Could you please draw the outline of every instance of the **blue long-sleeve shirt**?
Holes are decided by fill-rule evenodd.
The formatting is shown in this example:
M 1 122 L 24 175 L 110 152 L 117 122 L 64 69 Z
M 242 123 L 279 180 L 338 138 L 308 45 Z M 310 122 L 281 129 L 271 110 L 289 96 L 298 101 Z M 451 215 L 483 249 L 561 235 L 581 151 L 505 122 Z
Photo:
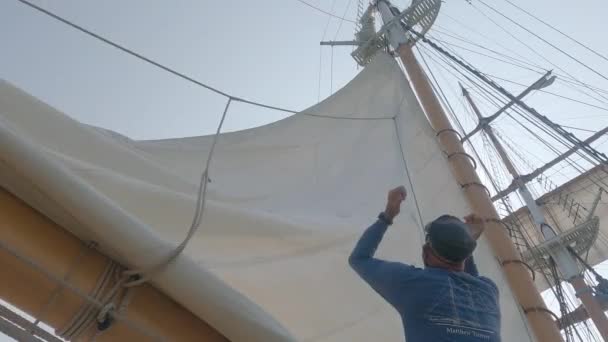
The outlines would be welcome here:
M 384 221 L 378 220 L 365 231 L 352 252 L 349 261 L 352 268 L 379 294 L 398 311 L 401 317 L 407 342 L 500 342 L 500 318 L 498 290 L 493 281 L 485 277 L 479 276 L 473 257 L 468 258 L 465 264 L 465 272 L 457 272 L 436 268 L 419 268 L 401 263 L 385 261 L 374 257 L 375 252 L 388 227 Z

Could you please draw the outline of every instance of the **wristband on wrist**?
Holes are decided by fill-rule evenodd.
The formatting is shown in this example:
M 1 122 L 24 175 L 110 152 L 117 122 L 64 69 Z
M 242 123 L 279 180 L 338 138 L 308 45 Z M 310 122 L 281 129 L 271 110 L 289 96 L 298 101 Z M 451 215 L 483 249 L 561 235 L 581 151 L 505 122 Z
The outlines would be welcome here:
M 382 212 L 378 215 L 378 219 L 383 222 L 387 224 L 387 225 L 391 225 L 393 224 L 393 220 L 387 217 L 387 215 L 383 212 Z

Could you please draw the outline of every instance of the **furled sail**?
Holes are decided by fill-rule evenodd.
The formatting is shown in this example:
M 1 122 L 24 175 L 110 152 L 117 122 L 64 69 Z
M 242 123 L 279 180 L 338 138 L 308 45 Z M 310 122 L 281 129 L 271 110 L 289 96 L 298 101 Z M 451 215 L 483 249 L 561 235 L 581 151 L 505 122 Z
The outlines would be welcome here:
M 212 161 L 207 202 L 201 226 L 183 253 L 153 278 L 152 283 L 234 341 L 280 341 L 294 338 L 299 341 L 402 341 L 402 327 L 396 313 L 348 268 L 347 258 L 356 240 L 383 207 L 388 188 L 405 183 L 411 196 L 378 252 L 379 257 L 421 265 L 422 223 L 444 213 L 463 216 L 468 210 L 460 188 L 453 179 L 444 156 L 435 141 L 435 135 L 399 67 L 388 55 L 381 54 L 343 89 L 321 103 L 291 117 L 263 127 L 221 135 Z M 151 141 L 134 141 L 114 133 L 81 124 L 5 82 L 0 85 L 0 181 L 3 186 L 83 239 L 97 241 L 104 252 L 131 267 L 144 267 L 158 263 L 183 239 L 192 219 L 201 170 L 213 138 L 208 136 Z M 501 293 L 502 333 L 504 341 L 531 341 L 524 318 L 484 240 L 475 253 L 480 270 L 498 284 Z M 231 110 L 228 114 L 232 119 L 240 114 Z

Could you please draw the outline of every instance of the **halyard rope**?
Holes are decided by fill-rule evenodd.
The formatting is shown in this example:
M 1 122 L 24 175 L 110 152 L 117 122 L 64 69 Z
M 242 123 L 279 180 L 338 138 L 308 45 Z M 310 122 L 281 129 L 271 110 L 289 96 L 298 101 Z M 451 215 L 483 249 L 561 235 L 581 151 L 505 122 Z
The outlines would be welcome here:
M 16 258 L 40 272 L 46 277 L 55 282 L 72 291 L 78 296 L 88 302 L 93 307 L 98 310 L 100 310 L 106 305 L 93 296 L 86 293 L 82 290 L 69 282 L 65 281 L 62 277 L 56 275 L 37 263 L 31 258 L 21 254 L 3 241 L 0 241 L 0 249 L 4 250 Z M 121 314 L 114 311 L 111 311 L 107 314 L 114 319 L 123 323 L 127 326 L 147 336 L 153 340 L 162 341 L 162 339 L 152 332 L 148 326 L 143 326 L 136 322 L 130 320 Z M 107 274 L 99 279 L 95 290 L 99 291 L 102 286 L 101 281 L 108 278 L 107 275 L 108 272 L 103 272 Z M 106 270 L 111 269 L 113 262 L 110 262 Z
M 205 207 L 209 176 L 209 171 L 214 153 L 224 122 L 233 99 L 229 98 L 226 104 L 211 145 L 204 168 L 200 178 L 196 207 L 192 223 L 184 240 L 171 252 L 166 259 L 153 266 L 143 269 L 126 271 L 125 274 L 129 276 L 134 275 L 139 276 L 137 279 L 124 283 L 123 286 L 130 287 L 139 285 L 147 281 L 157 272 L 166 266 L 179 256 L 195 233 L 200 225 Z

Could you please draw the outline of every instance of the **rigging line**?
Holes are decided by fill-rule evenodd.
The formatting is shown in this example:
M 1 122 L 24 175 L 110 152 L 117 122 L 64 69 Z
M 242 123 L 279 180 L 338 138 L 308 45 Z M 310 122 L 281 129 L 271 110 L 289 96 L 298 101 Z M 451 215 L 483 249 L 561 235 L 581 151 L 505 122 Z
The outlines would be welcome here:
M 448 45 L 458 47 L 471 52 L 512 65 L 537 73 L 541 73 L 540 72 L 527 67 L 523 66 L 491 56 L 463 47 L 435 38 L 435 40 Z M 608 108 L 602 107 L 558 94 L 541 89 L 536 91 L 539 91 L 545 93 L 568 100 L 600 109 L 608 111 Z M 502 80 L 507 82 L 525 87 L 527 87 L 526 85 L 506 79 L 494 75 L 488 74 L 484 74 L 490 77 Z M 598 100 L 598 98 L 590 97 L 600 102 L 605 103 L 605 101 Z M 598 89 L 599 91 L 603 91 L 602 89 Z M 562 81 L 566 82 L 565 80 Z
M 331 22 L 332 17 L 328 17 L 326 23 L 321 40 L 322 41 L 325 39 L 329 25 Z M 333 11 L 334 8 L 336 3 L 336 0 L 333 0 L 331 5 L 331 9 L 329 10 Z M 337 18 L 340 19 L 342 18 Z
M 421 51 L 421 50 L 417 44 L 416 48 L 422 59 L 429 72 L 437 85 L 441 91 L 441 93 L 449 107 L 451 111 L 452 116 L 460 131 L 460 133 L 464 135 L 466 133 L 462 124 L 460 120 L 456 114 L 456 111 L 452 107 L 447 97 L 440 86 L 440 84 L 436 78 L 435 79 L 434 73 L 432 69 L 424 56 L 425 52 Z M 438 73 L 445 82 L 449 84 L 449 82 L 443 74 L 440 69 L 436 69 Z M 459 96 L 455 94 L 455 93 L 451 87 L 448 87 L 452 95 L 455 98 L 459 99 Z M 462 102 L 460 102 L 463 106 L 467 111 L 467 106 L 464 106 Z M 430 55 L 427 57 L 432 58 Z M 472 149 L 473 147 L 472 143 L 471 145 Z M 432 60 L 437 63 L 434 59 Z M 420 46 L 424 47 L 423 45 Z
M 331 46 L 331 52 L 330 71 L 330 94 L 333 94 L 333 74 L 334 56 L 334 46 Z
M 603 96 L 589 87 L 583 82 L 579 80 L 562 68 L 556 64 L 552 62 L 532 47 L 524 42 L 492 18 L 482 11 L 478 7 L 471 4 L 472 7 L 488 20 L 500 29 L 519 43 L 526 47 L 526 48 L 546 62 L 565 74 L 570 77 L 577 82 L 582 86 L 590 90 L 598 95 L 603 98 L 608 100 L 608 97 Z M 591 97 L 590 95 L 584 92 L 580 89 L 576 89 L 581 93 Z
M 478 88 L 483 91 L 478 93 L 491 103 L 498 107 L 502 107 L 501 102 L 497 102 L 493 99 L 488 96 L 493 96 L 496 100 L 501 101 L 496 95 L 488 91 L 483 87 L 476 82 L 477 81 L 471 80 L 468 76 L 464 76 Z M 558 155 L 562 153 L 537 134 L 532 131 L 509 113 L 507 111 L 505 114 L 516 122 L 525 129 L 537 139 L 542 142 L 543 142 L 545 146 Z M 524 112 L 518 108 L 513 108 L 513 110 L 520 115 L 529 122 L 553 138 L 564 144 L 563 141 L 550 134 L 553 132 L 548 132 L 547 129 L 539 125 L 539 124 L 532 120 L 535 117 L 531 117 Z
M 446 61 L 445 57 L 436 53 L 436 52 L 430 49 L 423 45 L 416 45 L 417 47 L 422 48 L 423 51 L 427 52 L 427 56 L 437 65 L 448 72 L 453 77 L 461 83 L 467 83 L 463 79 L 453 72 L 443 64 L 437 61 L 433 56 L 434 55 L 438 56 L 443 62 L 449 66 L 457 72 L 466 77 L 459 69 L 454 67 L 449 60 Z M 463 103 L 464 110 L 468 110 L 466 106 Z M 460 98 L 457 95 L 456 98 Z M 464 133 L 464 128 L 463 131 Z
M 140 275 L 139 279 L 124 284 L 125 287 L 135 286 L 143 283 L 151 279 L 156 273 L 176 259 L 183 251 L 200 226 L 206 206 L 206 198 L 209 180 L 209 172 L 217 143 L 221 134 L 221 131 L 232 101 L 230 97 L 225 106 L 222 116 L 215 133 L 209 150 L 203 171 L 200 177 L 200 181 L 198 189 L 197 200 L 194 215 L 186 236 L 178 246 L 174 248 L 164 260 L 143 269 L 135 269 L 126 271 L 125 275 Z
M 323 47 L 321 46 L 319 46 L 319 86 L 317 89 L 317 103 L 321 102 L 321 77 L 323 74 L 322 69 L 323 71 Z
M 508 55 L 495 50 L 489 48 L 466 39 L 460 38 L 452 34 L 438 29 L 433 30 L 438 33 L 463 42 L 480 48 L 484 50 L 488 51 L 500 56 L 505 57 L 518 62 L 537 69 L 543 70 L 543 72 L 547 72 L 546 68 L 528 62 Z M 455 44 L 444 40 L 444 43 L 459 47 L 464 48 Z M 467 50 L 472 52 L 479 53 L 479 52 L 472 50 Z
M 421 50 L 416 45 L 416 50 L 417 50 L 426 68 L 431 76 L 432 80 L 435 84 L 431 83 L 432 88 L 438 93 L 440 94 L 442 102 L 449 109 L 448 113 L 450 113 L 452 118 L 456 123 L 462 133 L 464 133 L 464 129 L 453 108 L 429 65 Z M 480 162 L 485 173 L 495 189 L 496 193 L 498 192 L 498 188 L 488 169 L 485 166 L 480 156 L 474 146 L 472 141 L 468 140 L 469 144 L 474 154 Z
M 321 98 L 321 83 L 322 75 L 322 46 L 320 46 L 319 68 L 318 83 L 318 103 L 320 102 Z M 326 23 L 324 27 L 323 33 L 321 38 L 320 41 L 322 41 L 325 39 L 332 17 L 328 17 Z M 333 11 L 335 5 L 337 0 L 333 0 L 331 4 L 330 12 L 331 11 Z M 332 47 L 332 64 L 333 62 L 333 45 Z M 341 24 L 344 21 L 340 21 Z
M 322 46 L 319 46 L 319 64 L 318 83 L 318 99 L 317 103 L 319 103 L 321 98 L 321 87 L 322 69 L 322 50 L 323 52 Z
M 497 51 L 481 44 L 475 42 L 449 30 L 444 28 L 437 24 L 433 26 L 432 32 L 437 32 L 447 36 L 451 38 L 465 43 L 479 47 L 485 50 L 490 51 L 498 55 L 504 56 L 521 62 L 530 66 L 535 67 L 541 69 L 546 69 L 541 66 L 537 64 L 532 63 L 530 59 L 526 60 L 526 58 L 519 54 L 515 55 L 521 58 L 514 57 L 504 52 Z M 504 46 L 498 44 L 495 40 L 490 40 L 495 44 L 513 54 L 513 51 L 504 47 Z
M 418 52 L 435 85 L 431 84 L 434 90 L 440 94 L 442 101 L 448 108 L 452 118 L 456 122 L 458 127 L 459 127 L 460 131 L 464 133 L 464 129 L 453 108 L 446 96 L 443 90 L 428 63 L 426 59 L 420 49 L 416 46 Z M 498 188 L 493 179 L 489 171 L 485 166 L 480 156 L 472 143 L 469 139 L 469 145 L 477 159 L 482 163 L 482 167 L 488 178 L 494 187 L 496 192 L 498 192 Z
M 316 117 L 333 119 L 354 120 L 391 120 L 393 116 L 381 117 L 353 117 L 355 118 L 333 116 L 329 115 L 308 113 L 265 104 L 245 99 L 225 92 L 201 82 L 185 74 L 157 62 L 136 52 L 97 34 L 32 3 L 27 0 L 15 0 L 71 27 L 83 33 L 101 41 L 113 47 L 147 63 L 165 71 L 179 78 L 223 96 L 227 98 L 231 98 L 233 101 L 245 103 L 265 108 L 293 114 L 299 114 Z
M 545 21 L 519 6 L 508 0 L 503 0 L 506 2 L 533 18 L 547 26 L 575 43 L 580 46 L 591 52 L 597 56 L 607 61 L 608 61 L 608 57 L 605 56 L 574 38 Z
M 459 48 L 463 50 L 495 60 L 511 65 L 540 74 L 543 74 L 547 71 L 543 72 L 517 63 L 512 62 L 493 56 L 477 51 L 468 48 L 452 43 L 439 39 L 433 36 L 426 34 L 431 38 L 443 44 L 450 45 L 448 46 Z
M 582 131 L 593 133 L 597 133 L 599 131 L 595 130 L 592 130 L 581 128 L 574 127 L 562 124 L 561 126 L 563 127 L 572 129 Z
M 63 288 L 71 290 L 74 294 L 87 303 L 91 304 L 96 309 L 101 311 L 104 307 L 104 303 L 95 298 L 84 290 L 68 281 L 66 281 L 61 277 L 52 272 L 31 258 L 20 253 L 11 246 L 0 240 L 0 249 L 3 250 L 31 267 L 36 271 L 40 272 L 44 277 L 53 282 L 61 285 Z M 139 322 L 132 320 L 120 312 L 111 309 L 108 314 L 117 321 L 121 322 L 126 326 L 139 332 L 156 341 L 163 340 L 148 328 L 150 327 Z
M 482 0 L 477 0 L 482 4 L 487 7 L 491 10 L 514 24 L 544 42 L 560 52 L 579 64 L 599 76 L 608 81 L 608 78 L 601 73 L 596 70 L 565 51 L 557 46 L 548 41 L 524 26 L 500 12 L 493 7 L 487 4 Z
M 477 29 L 472 28 L 453 17 L 449 15 L 445 10 L 442 14 L 459 25 L 463 27 L 469 31 L 477 35 L 498 46 L 505 50 L 510 52 L 519 57 L 525 59 L 527 58 L 516 51 L 498 42 L 497 39 L 490 37 L 482 33 Z M 435 24 L 434 27 L 439 25 Z
M 539 89 L 537 91 L 574 102 L 605 111 L 608 111 L 608 108 L 599 106 L 597 105 L 582 101 L 569 97 L 552 92 L 544 90 L 545 89 Z M 527 85 L 517 82 L 510 80 L 494 75 L 490 74 L 486 74 L 487 76 L 506 82 L 524 87 L 527 87 Z
M 481 161 L 481 159 L 475 148 L 472 144 L 473 143 L 469 142 L 470 143 L 473 150 L 478 159 Z M 495 184 L 493 179 L 490 175 L 488 178 L 489 178 L 494 187 L 495 187 L 496 191 L 498 191 L 497 188 L 496 184 Z M 509 211 L 509 207 L 505 199 L 502 199 L 502 200 L 507 208 L 508 212 Z M 485 167 L 483 164 L 485 172 L 489 175 L 489 171 Z M 525 239 L 524 237 L 524 244 L 525 242 L 528 246 L 529 249 L 529 245 Z M 458 123 L 462 130 L 462 124 L 461 126 L 459 120 Z M 521 233 L 523 238 L 523 235 L 520 230 L 520 235 Z M 545 280 L 548 282 L 548 279 Z M 482 162 L 481 162 L 482 164 L 484 163 Z
M 530 251 L 532 256 L 538 265 L 548 266 L 545 260 L 532 250 L 531 243 L 538 240 L 532 237 L 519 217 L 520 216 L 515 215 L 512 206 L 505 200 L 506 205 L 506 209 L 510 217 L 514 217 L 515 225 L 519 228 L 519 232 L 523 238 L 524 243 L 526 248 Z M 545 271 L 540 272 L 545 281 L 549 286 L 550 291 L 552 292 L 555 297 L 556 293 L 556 289 L 552 286 L 548 276 Z M 534 227 L 533 221 L 528 217 L 531 223 L 531 226 Z M 532 232 L 539 233 L 537 229 L 532 229 Z
M 509 59 L 526 65 L 530 67 L 537 68 L 546 72 L 546 68 L 528 62 L 508 55 L 463 38 L 461 38 L 450 33 L 435 29 L 434 31 L 452 38 L 480 48 Z M 584 86 L 589 89 L 608 94 L 608 91 L 580 81 L 578 81 L 567 75 L 563 75 L 559 73 L 554 73 L 558 78 L 556 80 L 578 86 Z M 478 51 L 472 50 L 468 48 L 460 46 L 456 44 L 435 38 L 445 44 L 461 48 L 474 53 L 491 58 L 493 58 L 506 63 L 508 62 L 498 58 L 484 54 Z M 587 94 L 590 97 L 600 102 L 605 102 Z M 519 67 L 524 68 L 522 65 L 512 64 Z M 525 68 L 532 71 L 541 72 L 527 68 Z
M 424 228 L 425 224 L 424 221 L 419 204 L 417 199 L 413 181 L 412 181 L 410 173 L 405 155 L 405 151 L 402 143 L 397 124 L 397 116 L 393 120 L 396 133 L 396 137 L 402 158 L 406 175 L 411 189 L 414 202 L 420 222 L 421 244 L 424 240 Z
M 608 158 L 605 154 L 601 153 L 582 141 L 577 137 L 565 130 L 560 126 L 551 121 L 550 119 L 514 96 L 497 83 L 493 81 L 468 63 L 450 53 L 434 42 L 405 24 L 402 23 L 407 30 L 427 44 L 447 57 L 457 64 L 504 96 L 515 102 L 515 104 L 528 112 L 554 131 L 573 144 L 577 145 L 592 157 L 601 163 L 605 162 Z
M 356 21 L 349 19 L 342 18 L 328 11 L 326 11 L 318 7 L 303 0 L 295 0 L 309 7 L 314 9 L 331 17 L 332 17 L 354 24 L 356 24 Z M 16 1 L 20 1 L 22 0 L 18 0 Z
M 342 16 L 335 34 L 334 37 L 334 41 L 338 39 L 337 38 L 344 22 L 345 20 L 346 15 L 351 5 L 352 1 L 353 0 L 349 0 L 347 4 L 346 8 Z M 333 44 L 332 47 L 333 49 Z
M 536 126 L 540 129 L 546 134 L 547 134 L 568 148 L 567 142 L 564 141 L 564 138 L 559 135 L 555 132 L 548 130 L 546 127 L 542 126 L 542 122 L 539 122 L 540 126 L 537 124 Z M 596 165 L 592 159 L 588 155 L 584 154 L 578 149 L 575 153 L 580 156 L 592 165 Z M 515 111 L 521 116 L 525 115 L 534 119 L 537 119 L 533 116 L 530 116 L 530 114 L 523 111 L 519 108 L 516 108 Z M 579 172 L 583 172 L 585 169 L 578 164 L 576 164 Z M 567 159 L 571 160 L 570 157 Z
M 424 56 L 418 47 L 416 48 L 427 70 L 430 75 L 433 82 L 435 83 L 430 83 L 435 92 L 437 92 L 440 96 L 440 98 L 446 108 L 452 117 L 456 117 L 456 113 L 451 105 L 447 99 L 444 92 L 431 69 Z
M 488 91 L 477 82 L 471 79 L 466 75 L 465 75 L 458 69 L 452 64 L 451 64 L 449 60 L 448 59 L 448 64 L 458 72 L 462 74 L 463 76 L 477 87 L 485 92 L 486 92 L 500 101 L 502 101 L 492 93 Z M 544 142 L 546 146 L 550 148 L 555 153 L 559 155 L 560 153 L 559 151 L 554 148 L 549 144 L 537 135 L 536 134 L 537 139 L 539 139 Z M 498 104 L 492 100 L 489 101 L 498 107 L 502 106 Z M 507 113 L 509 117 L 510 117 L 514 120 L 517 120 L 509 114 Z M 440 55 L 440 56 L 445 62 L 445 57 Z M 488 96 L 482 93 L 481 95 L 485 97 L 487 97 Z M 524 126 L 524 128 L 525 128 L 531 132 L 528 128 Z M 554 136 L 552 137 L 556 139 Z
M 498 107 L 501 107 L 501 104 L 496 102 L 488 97 L 488 94 L 493 97 L 500 102 L 503 101 L 494 94 L 490 92 L 474 80 L 470 79 L 468 76 L 463 74 L 463 75 L 468 81 L 472 83 L 478 88 L 482 90 L 481 94 L 484 98 L 489 99 L 490 103 L 491 103 Z M 555 137 L 555 133 L 551 134 L 546 129 L 541 127 L 537 124 L 529 120 L 529 118 L 525 117 L 528 121 L 555 139 L 559 141 L 563 144 L 567 146 L 559 137 Z M 560 152 L 542 138 L 536 134 L 533 135 L 540 140 L 551 150 L 559 156 Z M 517 121 L 510 113 L 506 113 L 509 117 L 516 121 Z M 515 108 L 516 111 L 519 110 L 518 114 L 522 115 L 522 110 L 518 108 Z M 523 125 L 522 125 L 527 130 L 531 133 L 533 132 Z M 455 68 L 452 64 L 451 67 Z M 457 68 L 456 70 L 460 72 Z M 518 122 L 520 125 L 522 124 Z
M 512 155 L 518 158 L 522 165 L 518 168 L 521 170 L 528 168 L 529 171 L 526 171 L 526 173 L 532 172 L 535 168 L 532 164 L 520 151 L 525 151 L 525 149 L 520 148 L 516 148 L 520 146 L 514 141 L 506 134 L 502 135 L 502 130 L 496 127 L 493 128 L 493 129 L 498 139 L 502 141 L 505 146 L 510 150 Z

